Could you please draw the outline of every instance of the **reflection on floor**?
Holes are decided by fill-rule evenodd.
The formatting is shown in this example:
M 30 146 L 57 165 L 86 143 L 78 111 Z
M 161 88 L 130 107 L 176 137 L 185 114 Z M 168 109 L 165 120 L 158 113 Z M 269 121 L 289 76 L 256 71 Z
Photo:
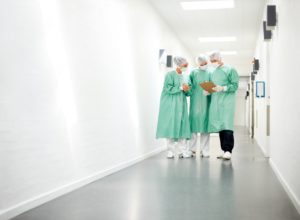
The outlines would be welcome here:
M 246 131 L 242 129 L 237 129 L 235 134 L 236 138 L 236 146 L 234 150 L 232 161 L 223 161 L 216 158 L 219 148 L 218 136 L 212 137 L 211 146 L 211 158 L 178 159 L 172 160 L 165 159 L 165 153 L 155 156 L 136 165 L 109 176 L 71 193 L 25 213 L 13 219 L 16 220 L 135 220 L 268 220 L 300 220 L 299 215 L 271 169 L 267 159 L 263 155 L 254 141 L 250 139 Z

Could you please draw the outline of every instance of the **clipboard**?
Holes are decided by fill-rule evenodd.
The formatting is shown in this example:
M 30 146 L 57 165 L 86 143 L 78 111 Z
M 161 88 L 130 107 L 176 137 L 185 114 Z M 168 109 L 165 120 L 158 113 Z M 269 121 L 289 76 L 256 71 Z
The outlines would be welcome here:
M 206 91 L 210 93 L 214 93 L 215 92 L 212 88 L 216 87 L 216 85 L 212 82 L 205 82 L 198 84 Z

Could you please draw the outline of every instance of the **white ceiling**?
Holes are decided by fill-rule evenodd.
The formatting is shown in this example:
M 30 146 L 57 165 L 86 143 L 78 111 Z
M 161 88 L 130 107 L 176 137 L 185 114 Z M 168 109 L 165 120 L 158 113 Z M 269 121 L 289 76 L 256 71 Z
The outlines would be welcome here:
M 225 62 L 235 67 L 241 75 L 249 75 L 251 72 L 254 52 L 259 29 L 262 27 L 261 21 L 266 0 L 235 0 L 235 7 L 231 9 L 205 10 L 184 11 L 181 7 L 180 0 L 148 0 L 157 10 L 162 17 L 174 31 L 193 56 L 214 50 L 237 51 L 237 55 L 229 55 L 223 56 Z M 234 42 L 202 43 L 197 39 L 200 37 L 221 37 L 224 36 L 236 36 L 238 40 Z

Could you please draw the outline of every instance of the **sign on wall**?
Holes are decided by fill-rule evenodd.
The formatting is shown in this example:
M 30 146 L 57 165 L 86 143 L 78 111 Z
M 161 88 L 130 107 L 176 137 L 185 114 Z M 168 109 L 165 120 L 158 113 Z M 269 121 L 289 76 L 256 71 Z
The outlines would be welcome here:
M 263 81 L 256 81 L 256 97 L 259 98 L 264 98 L 265 96 L 265 82 Z

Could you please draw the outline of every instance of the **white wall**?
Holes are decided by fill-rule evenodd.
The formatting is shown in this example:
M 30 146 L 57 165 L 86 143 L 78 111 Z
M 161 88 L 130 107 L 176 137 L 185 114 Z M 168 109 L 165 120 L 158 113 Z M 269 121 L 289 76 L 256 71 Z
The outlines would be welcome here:
M 300 34 L 300 22 L 299 17 L 300 5 L 300 1 L 296 0 L 276 0 L 267 2 L 277 4 L 278 20 L 278 25 L 273 32 L 273 39 L 269 42 L 263 42 L 261 34 L 259 38 L 256 51 L 256 57 L 260 59 L 261 63 L 261 69 L 258 74 L 258 80 L 266 80 L 267 84 L 267 95 L 270 95 L 271 115 L 271 135 L 269 141 L 265 134 L 265 110 L 268 99 L 264 99 L 256 100 L 256 108 L 258 116 L 258 126 L 255 137 L 263 150 L 269 154 L 271 165 L 291 197 L 299 212 L 300 212 L 300 182 L 299 173 L 300 165 L 299 160 L 300 150 L 299 121 L 300 103 L 300 94 L 298 90 L 300 78 L 300 70 L 298 66 L 298 59 L 300 56 L 300 44 L 299 40 Z
M 246 93 L 246 92 L 248 89 L 248 85 L 249 77 L 244 76 L 240 76 L 239 84 L 239 88 L 236 94 L 236 101 L 235 112 L 234 125 L 237 126 L 243 126 L 243 127 L 247 125 L 247 104 L 248 100 L 245 99 Z
M 169 53 L 189 56 L 189 53 L 165 23 L 145 0 L 112 0 L 108 1 L 80 0 L 48 0 L 34 1 L 12 0 L 1 3 L 0 14 L 0 95 L 0 219 L 8 218 L 51 198 L 66 192 L 124 166 L 129 162 L 133 162 L 150 154 L 162 150 L 163 142 L 155 140 L 155 134 L 160 93 L 164 75 L 159 69 L 158 60 L 158 49 L 165 48 Z
M 261 146 L 265 156 L 270 156 L 270 145 L 269 138 L 267 135 L 267 106 L 270 101 L 270 85 L 271 83 L 269 79 L 269 75 L 272 74 L 270 71 L 272 64 L 268 61 L 272 55 L 272 51 L 270 50 L 270 46 L 271 42 L 264 42 L 262 34 L 261 32 L 258 41 L 258 48 L 257 46 L 255 57 L 259 59 L 260 65 L 260 69 L 256 77 L 256 81 L 257 81 L 261 81 L 265 82 L 265 98 L 258 98 L 254 94 L 255 102 L 254 104 L 255 108 L 254 114 L 255 114 L 254 124 L 255 122 L 254 131 L 254 135 L 259 145 Z M 254 91 L 256 94 L 256 83 L 255 81 L 254 87 Z

